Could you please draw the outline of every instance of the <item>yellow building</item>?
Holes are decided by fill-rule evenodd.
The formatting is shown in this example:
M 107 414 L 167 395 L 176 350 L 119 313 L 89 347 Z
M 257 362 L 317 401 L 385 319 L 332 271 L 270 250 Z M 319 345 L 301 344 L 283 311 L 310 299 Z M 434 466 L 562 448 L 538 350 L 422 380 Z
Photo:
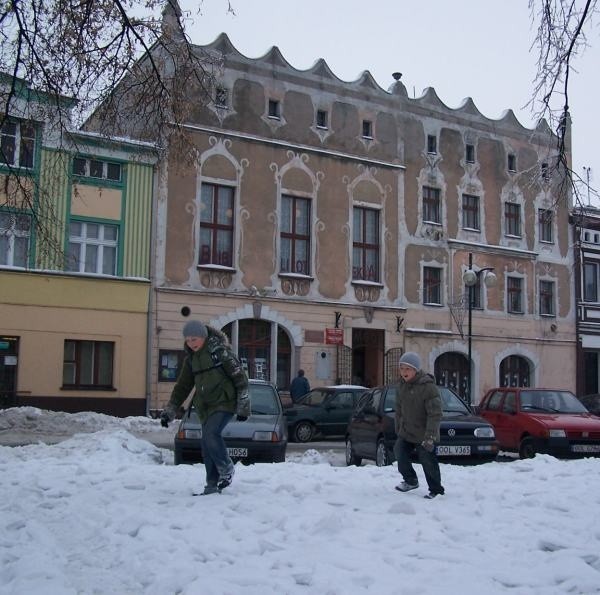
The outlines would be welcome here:
M 4 151 L 0 160 L 0 268 L 0 406 L 27 405 L 67 411 L 91 410 L 119 415 L 145 414 L 148 396 L 147 355 L 150 288 L 150 247 L 154 169 L 152 146 L 124 139 L 103 139 L 94 134 L 64 130 L 59 139 L 52 135 L 39 107 L 51 104 L 42 94 L 35 94 L 35 106 L 27 82 L 18 81 L 14 115 L 5 121 L 2 130 Z

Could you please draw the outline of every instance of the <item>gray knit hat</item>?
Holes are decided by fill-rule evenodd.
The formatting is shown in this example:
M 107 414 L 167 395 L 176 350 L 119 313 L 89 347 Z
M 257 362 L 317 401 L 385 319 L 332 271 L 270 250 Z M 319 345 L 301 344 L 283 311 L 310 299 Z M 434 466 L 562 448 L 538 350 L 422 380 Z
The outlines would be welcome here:
M 401 357 L 399 361 L 399 365 L 409 366 L 417 370 L 421 370 L 421 362 L 420 358 L 418 354 L 414 352 L 405 352 Z
M 190 320 L 184 325 L 182 333 L 184 337 L 199 337 L 206 338 L 208 335 L 208 330 L 205 324 L 199 321 L 195 320 Z

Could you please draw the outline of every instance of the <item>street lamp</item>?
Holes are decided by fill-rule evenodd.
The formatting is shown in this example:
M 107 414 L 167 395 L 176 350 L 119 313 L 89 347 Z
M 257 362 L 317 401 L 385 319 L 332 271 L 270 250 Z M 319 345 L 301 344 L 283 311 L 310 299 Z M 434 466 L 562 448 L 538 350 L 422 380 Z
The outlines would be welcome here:
M 485 267 L 477 270 L 473 269 L 473 255 L 469 252 L 469 268 L 464 273 L 462 278 L 464 283 L 468 288 L 468 371 L 467 394 L 469 399 L 469 403 L 473 404 L 472 383 L 472 313 L 474 298 L 474 290 L 477 283 L 481 277 L 486 287 L 492 287 L 497 283 L 497 278 L 493 271 L 494 267 Z

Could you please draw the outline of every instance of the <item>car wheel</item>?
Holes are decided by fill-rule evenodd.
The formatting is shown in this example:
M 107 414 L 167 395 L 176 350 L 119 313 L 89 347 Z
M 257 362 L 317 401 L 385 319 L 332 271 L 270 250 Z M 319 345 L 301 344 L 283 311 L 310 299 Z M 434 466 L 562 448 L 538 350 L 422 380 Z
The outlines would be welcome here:
M 378 467 L 389 466 L 391 463 L 388 450 L 383 439 L 379 439 L 376 450 L 376 457 L 375 462 Z
M 519 447 L 519 455 L 521 459 L 529 459 L 534 458 L 536 453 L 534 443 L 532 437 L 527 437 L 522 439 Z
M 182 464 L 182 456 L 180 451 L 179 450 L 175 450 L 174 453 L 174 465 L 177 465 Z
M 314 427 L 310 422 L 299 422 L 294 428 L 293 434 L 296 442 L 304 443 L 309 442 L 312 438 L 315 432 Z
M 353 448 L 351 439 L 347 437 L 346 442 L 345 454 L 346 462 L 346 466 L 360 466 L 362 463 L 362 458 L 356 455 Z

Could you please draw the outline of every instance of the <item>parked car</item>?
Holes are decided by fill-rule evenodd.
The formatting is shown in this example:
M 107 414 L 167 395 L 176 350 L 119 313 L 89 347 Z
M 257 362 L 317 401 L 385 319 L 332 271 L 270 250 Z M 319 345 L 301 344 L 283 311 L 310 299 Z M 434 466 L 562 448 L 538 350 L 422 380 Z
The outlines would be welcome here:
M 285 415 L 287 419 L 289 435 L 292 440 L 299 442 L 309 442 L 318 434 L 326 436 L 344 435 L 350 417 L 359 397 L 368 389 L 364 386 L 354 385 L 336 385 L 324 387 L 318 387 L 311 390 L 296 403 L 290 407 L 285 409 Z
M 600 456 L 600 419 L 592 415 L 578 399 L 570 392 L 565 390 L 509 387 L 491 389 L 486 393 L 479 406 L 480 414 L 494 426 L 502 450 L 518 452 L 521 458 L 532 458 L 537 453 L 543 453 L 565 458 L 584 456 Z
M 251 415 L 246 421 L 240 422 L 233 418 L 224 429 L 223 434 L 230 456 L 234 462 L 240 461 L 244 464 L 259 462 L 284 463 L 288 439 L 287 427 L 280 398 L 275 386 L 267 382 L 258 380 L 249 380 L 249 390 L 251 405 Z M 200 421 L 194 408 L 190 407 L 183 416 L 174 440 L 174 464 L 203 462 L 202 451 L 202 430 Z
M 600 416 L 600 394 L 596 393 L 594 394 L 590 394 L 579 397 L 579 399 L 583 404 L 591 413 L 595 415 Z
M 397 385 L 390 385 L 372 389 L 361 398 L 349 422 L 346 434 L 346 465 L 361 465 L 363 459 L 373 460 L 379 466 L 389 465 L 394 461 L 393 446 L 397 437 L 395 429 L 395 404 Z M 440 426 L 440 442 L 436 447 L 436 454 L 441 461 L 484 462 L 494 460 L 499 450 L 493 427 L 481 417 L 475 416 L 468 406 L 449 387 L 439 387 L 442 402 L 443 416 Z

